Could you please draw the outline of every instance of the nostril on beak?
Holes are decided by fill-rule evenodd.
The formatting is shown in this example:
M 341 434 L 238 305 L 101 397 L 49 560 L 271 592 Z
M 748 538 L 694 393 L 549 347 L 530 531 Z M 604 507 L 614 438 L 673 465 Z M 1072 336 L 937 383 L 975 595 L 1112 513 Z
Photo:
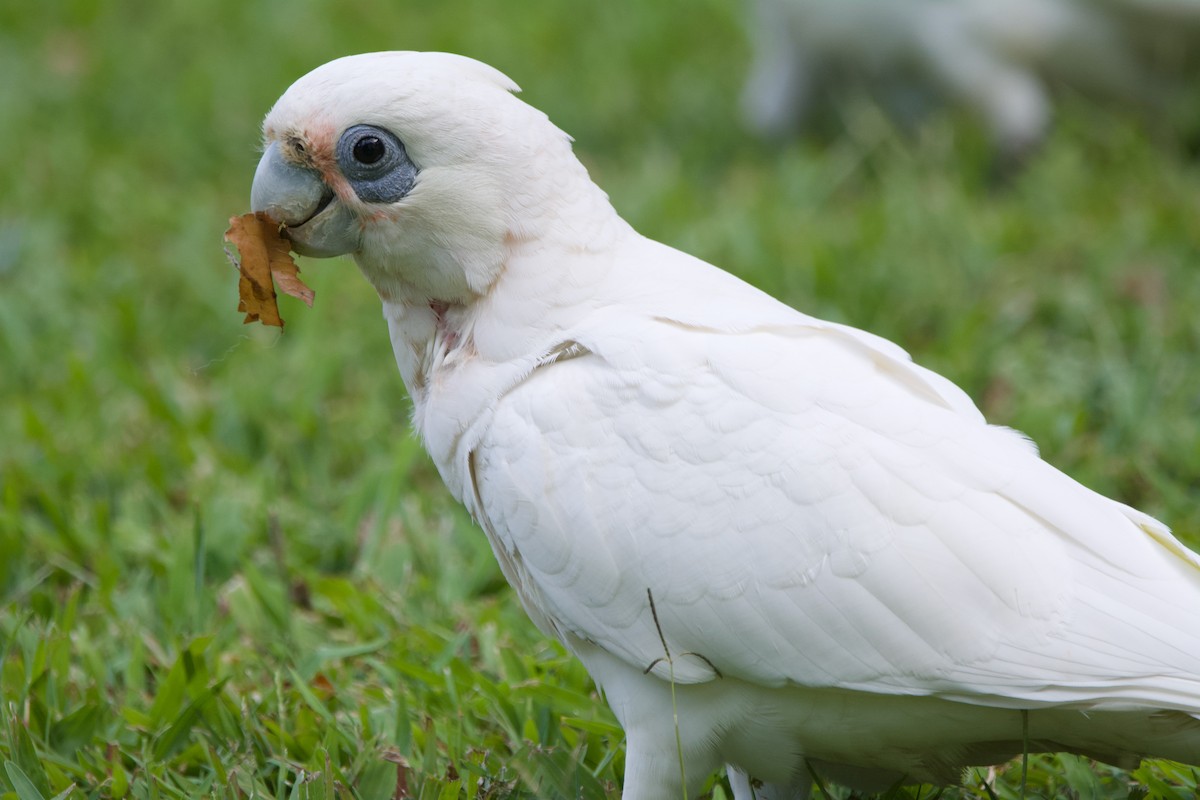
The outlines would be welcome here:
M 256 170 L 251 191 L 251 209 L 256 212 L 264 212 L 286 226 L 296 226 L 308 221 L 326 207 L 333 200 L 333 194 L 315 171 L 291 163 L 283 157 L 278 143 L 272 143 L 263 155 Z

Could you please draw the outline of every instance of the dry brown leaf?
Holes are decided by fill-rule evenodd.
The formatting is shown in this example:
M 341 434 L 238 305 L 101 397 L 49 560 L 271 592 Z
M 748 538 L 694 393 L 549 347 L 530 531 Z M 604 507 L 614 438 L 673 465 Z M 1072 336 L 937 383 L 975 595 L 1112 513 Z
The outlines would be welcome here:
M 319 672 L 313 677 L 310 686 L 318 693 L 326 699 L 333 697 L 337 691 L 334 686 L 325 674 Z
M 397 772 L 396 780 L 391 800 L 408 800 L 412 797 L 408 784 L 408 775 L 411 768 L 410 764 L 397 749 L 388 747 L 381 754 L 383 760 L 395 764 Z
M 311 307 L 315 293 L 300 280 L 298 268 L 290 254 L 290 244 L 281 234 L 279 225 L 264 213 L 258 212 L 232 217 L 224 239 L 236 246 L 240 257 L 231 259 L 239 271 L 239 301 L 238 310 L 246 313 L 244 324 L 256 321 L 282 328 L 284 323 L 279 313 L 276 299 L 275 282 L 284 293 L 302 300 Z
M 240 273 L 238 310 L 246 313 L 245 323 L 261 320 L 264 324 L 282 327 L 283 321 L 279 315 L 270 270 L 270 261 L 261 221 L 255 214 L 246 214 L 230 219 L 230 226 L 223 237 L 237 247 L 240 258 L 233 259 Z

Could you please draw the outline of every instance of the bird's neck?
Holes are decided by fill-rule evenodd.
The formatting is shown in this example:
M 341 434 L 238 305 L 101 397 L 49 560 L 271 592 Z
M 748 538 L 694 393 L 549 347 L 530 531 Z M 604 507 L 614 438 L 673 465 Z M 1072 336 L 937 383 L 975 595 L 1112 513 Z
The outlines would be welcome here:
M 612 253 L 635 232 L 613 209 L 606 194 L 592 182 L 585 167 L 575 157 L 564 134 L 535 146 L 537 156 L 508 168 L 501 193 L 490 192 L 491 204 L 454 209 L 452 230 L 433 226 L 433 221 L 401 217 L 385 228 L 391 238 L 380 247 L 364 248 L 373 260 L 360 254 L 358 263 L 382 299 L 397 363 L 413 400 L 420 405 L 441 372 L 516 361 L 567 325 L 589 304 L 589 295 L 607 272 Z
M 598 196 L 579 196 L 575 202 L 604 204 L 590 215 L 564 216 L 541 237 L 513 231 L 504 240 L 503 257 L 485 291 L 440 297 L 403 282 L 383 283 L 372 280 L 381 298 L 398 367 L 413 399 L 419 403 L 440 369 L 460 369 L 469 362 L 502 363 L 526 356 L 557 332 L 567 328 L 591 307 L 597 288 L 607 276 L 614 252 L 626 238 L 638 234 L 608 206 L 607 198 L 597 190 Z

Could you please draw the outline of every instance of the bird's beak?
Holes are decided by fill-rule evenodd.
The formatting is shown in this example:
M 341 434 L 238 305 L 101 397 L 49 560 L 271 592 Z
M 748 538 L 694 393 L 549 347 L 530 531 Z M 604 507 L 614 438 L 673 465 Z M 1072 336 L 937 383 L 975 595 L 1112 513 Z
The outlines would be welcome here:
M 361 245 L 361 229 L 351 213 L 314 170 L 294 164 L 284 158 L 278 143 L 274 142 L 266 149 L 256 170 L 251 191 L 251 211 L 265 213 L 285 227 L 284 233 L 293 243 L 293 248 L 300 254 L 313 257 L 331 257 L 353 252 Z

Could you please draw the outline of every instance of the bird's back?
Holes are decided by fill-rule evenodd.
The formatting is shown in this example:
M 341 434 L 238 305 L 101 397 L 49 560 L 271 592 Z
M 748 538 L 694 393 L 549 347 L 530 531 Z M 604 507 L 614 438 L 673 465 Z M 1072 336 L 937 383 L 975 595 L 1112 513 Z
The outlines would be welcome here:
M 641 265 L 635 273 L 614 272 L 630 302 L 593 302 L 561 336 L 574 348 L 569 359 L 550 359 L 504 390 L 470 444 L 468 503 L 485 524 L 531 611 L 579 653 L 610 696 L 641 691 L 620 672 L 631 669 L 646 683 L 692 684 L 708 704 L 716 692 L 744 698 L 744 710 L 777 703 L 767 728 L 797 751 L 830 763 L 871 764 L 922 776 L 1020 750 L 1021 709 L 1030 709 L 1030 737 L 1048 749 L 1068 749 L 1115 761 L 1149 754 L 1187 760 L 1200 756 L 1200 562 L 1158 522 L 1086 489 L 1040 459 L 1032 445 L 1013 431 L 988 425 L 954 385 L 912 364 L 899 348 L 862 332 L 803 316 L 714 268 L 655 243 L 639 239 L 616 262 Z M 732 751 L 755 739 L 755 714 L 728 727 Z

